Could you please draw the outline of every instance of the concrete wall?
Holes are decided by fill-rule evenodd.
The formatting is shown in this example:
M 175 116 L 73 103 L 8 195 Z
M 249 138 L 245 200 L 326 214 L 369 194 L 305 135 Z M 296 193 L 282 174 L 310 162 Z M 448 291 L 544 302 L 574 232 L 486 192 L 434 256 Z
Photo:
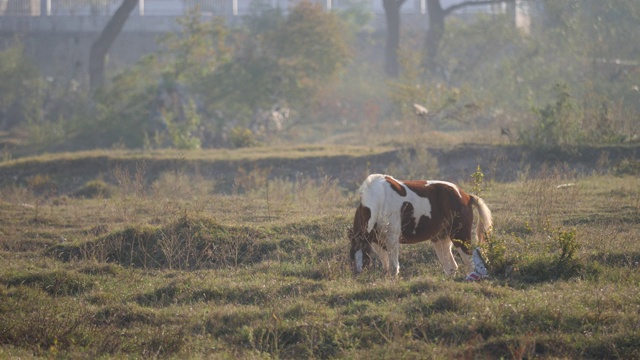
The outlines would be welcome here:
M 89 51 L 93 42 L 110 18 L 103 16 L 0 16 L 0 51 L 18 40 L 24 44 L 27 56 L 32 59 L 43 75 L 66 81 L 72 79 L 88 85 L 88 67 Z M 158 50 L 157 40 L 162 35 L 179 29 L 175 16 L 140 16 L 136 14 L 131 16 L 122 32 L 110 50 L 107 66 L 107 72 L 121 66 L 131 65 L 145 55 Z M 426 15 L 408 14 L 403 17 L 403 28 L 422 27 L 426 22 Z M 374 21 L 374 27 L 384 36 L 385 23 L 382 15 L 378 15 Z M 226 23 L 232 26 L 241 22 L 241 17 L 232 17 L 227 18 Z
M 88 67 L 89 51 L 93 42 L 109 19 L 105 17 L 0 17 L 0 50 L 9 46 L 19 40 L 25 47 L 25 51 L 27 55 L 41 71 L 42 75 L 62 80 L 68 80 L 73 79 L 82 83 L 88 83 Z M 107 66 L 108 71 L 121 66 L 133 64 L 143 56 L 158 50 L 157 39 L 166 32 L 178 29 L 174 17 L 137 17 L 130 19 L 125 28 L 111 49 Z
M 83 83 L 88 83 L 87 73 L 89 53 L 91 45 L 117 8 L 121 0 L 104 0 L 93 6 L 79 0 L 0 0 L 0 51 L 18 39 L 25 45 L 26 53 L 38 67 L 43 75 L 65 80 L 74 79 Z M 123 66 L 133 64 L 143 56 L 157 50 L 157 39 L 165 33 L 179 30 L 176 19 L 184 14 L 188 6 L 202 6 L 204 17 L 221 16 L 226 17 L 226 23 L 232 26 L 241 23 L 241 16 L 249 11 L 251 0 L 144 0 L 144 7 L 134 10 L 123 31 L 111 49 L 107 66 L 107 71 Z M 402 9 L 402 26 L 404 31 L 422 36 L 428 27 L 428 17 L 425 13 L 425 0 L 407 0 Z M 382 38 L 386 30 L 382 0 L 371 0 L 371 9 L 375 15 L 373 26 Z M 313 0 L 326 7 L 336 9 L 344 6 L 344 0 Z M 271 4 L 285 9 L 300 0 L 270 0 Z M 462 0 L 443 0 L 445 6 Z M 472 8 L 473 11 L 491 11 L 491 9 L 482 9 Z

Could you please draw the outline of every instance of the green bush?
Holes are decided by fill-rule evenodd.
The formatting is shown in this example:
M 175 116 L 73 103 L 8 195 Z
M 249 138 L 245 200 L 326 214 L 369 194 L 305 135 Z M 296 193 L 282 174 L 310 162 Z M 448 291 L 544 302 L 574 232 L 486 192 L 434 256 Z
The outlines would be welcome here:
M 579 143 L 583 135 L 580 128 L 581 123 L 578 117 L 574 103 L 575 101 L 569 92 L 567 85 L 563 84 L 556 84 L 553 89 L 556 99 L 554 103 L 548 104 L 542 107 L 535 107 L 531 109 L 535 117 L 532 123 L 519 133 L 520 141 L 527 145 L 548 149 L 566 146 L 573 146 Z
M 0 130 L 6 130 L 18 125 L 24 125 L 35 123 L 40 123 L 43 119 L 43 97 L 45 84 L 32 63 L 25 58 L 23 46 L 18 43 L 0 52 Z

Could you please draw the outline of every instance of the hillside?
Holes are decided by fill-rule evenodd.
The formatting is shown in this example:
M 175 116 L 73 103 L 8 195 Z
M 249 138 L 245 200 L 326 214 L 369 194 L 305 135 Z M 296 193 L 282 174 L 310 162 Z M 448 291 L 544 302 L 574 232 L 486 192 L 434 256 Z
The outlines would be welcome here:
M 114 170 L 120 169 L 132 174 L 139 172 L 149 184 L 166 172 L 195 174 L 215 181 L 219 191 L 229 192 L 239 171 L 246 173 L 256 170 L 265 171 L 270 178 L 294 179 L 300 176 L 315 178 L 329 177 L 340 182 L 341 186 L 352 190 L 370 172 L 387 172 L 391 169 L 421 166 L 420 160 L 400 156 L 402 151 L 388 147 L 371 148 L 360 146 L 331 145 L 282 148 L 254 148 L 231 150 L 204 150 L 185 152 L 167 150 L 154 152 L 118 151 L 102 151 L 50 154 L 33 157 L 27 157 L 0 163 L 0 184 L 25 183 L 28 179 L 37 175 L 47 176 L 59 193 L 73 192 L 89 181 L 99 178 L 115 185 Z M 514 181 L 521 177 L 536 173 L 541 167 L 561 165 L 580 174 L 587 174 L 616 167 L 626 160 L 638 159 L 640 152 L 640 145 L 581 147 L 571 151 L 547 152 L 515 146 L 460 145 L 450 148 L 429 148 L 429 152 L 437 161 L 437 170 L 439 178 L 457 182 L 466 182 L 479 164 L 490 180 L 503 182 Z M 406 175 L 393 173 L 401 178 Z M 415 164 L 405 163 L 414 160 Z

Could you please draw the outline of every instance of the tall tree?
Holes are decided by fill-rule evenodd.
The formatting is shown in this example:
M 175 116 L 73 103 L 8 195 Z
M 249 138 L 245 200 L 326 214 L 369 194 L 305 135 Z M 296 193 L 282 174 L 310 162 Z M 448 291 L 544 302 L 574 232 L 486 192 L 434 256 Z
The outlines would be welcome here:
M 427 71 L 433 74 L 438 71 L 437 60 L 438 52 L 445 30 L 445 19 L 454 12 L 463 8 L 474 6 L 483 6 L 504 3 L 514 3 L 516 0 L 476 0 L 464 1 L 450 6 L 446 8 L 442 8 L 441 0 L 427 0 L 427 8 L 429 21 L 429 25 L 425 40 L 425 54 L 424 65 Z
M 98 38 L 92 45 L 90 52 L 89 67 L 90 87 L 92 91 L 98 88 L 104 84 L 105 63 L 107 54 L 114 42 L 121 32 L 130 15 L 138 4 L 140 0 L 123 0 L 121 4 L 116 11 L 100 34 Z
M 390 76 L 397 77 L 399 73 L 398 57 L 398 53 L 400 42 L 400 9 L 406 0 L 383 0 L 383 4 L 385 12 L 385 16 L 387 27 L 387 33 L 385 53 L 385 72 Z

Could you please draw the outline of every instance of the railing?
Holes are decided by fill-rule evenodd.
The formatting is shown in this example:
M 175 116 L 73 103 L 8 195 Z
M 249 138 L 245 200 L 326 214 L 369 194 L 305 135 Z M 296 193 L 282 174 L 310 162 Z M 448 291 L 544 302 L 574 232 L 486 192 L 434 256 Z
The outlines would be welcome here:
M 5 16 L 112 16 L 123 0 L 0 0 L 0 17 Z M 142 16 L 181 16 L 191 9 L 198 8 L 205 14 L 225 16 L 246 14 L 254 2 L 259 2 L 286 9 L 303 0 L 140 0 L 136 13 Z M 426 0 L 408 0 L 402 5 L 401 12 L 407 14 L 415 14 L 426 15 Z M 464 8 L 458 13 L 474 13 L 478 12 L 499 13 L 506 11 L 505 4 L 498 4 Z M 328 10 L 345 8 L 354 4 L 348 0 L 310 0 L 324 7 Z M 383 0 L 368 0 L 370 10 L 377 14 L 384 14 Z M 450 5 L 464 0 L 441 0 L 443 4 Z M 522 3 L 522 0 L 516 0 L 516 3 Z
M 0 16 L 112 16 L 123 0 L 0 0 Z M 204 14 L 215 14 L 226 15 L 233 9 L 236 16 L 239 8 L 247 11 L 254 0 L 140 0 L 139 5 L 135 13 L 141 16 L 182 16 L 190 9 L 199 8 Z M 297 0 L 266 0 L 269 5 L 288 8 L 289 2 L 293 3 Z M 323 3 L 331 0 L 315 0 Z
M 0 0 L 0 17 L 5 16 L 112 16 L 123 0 Z M 302 0 L 140 0 L 139 6 L 134 13 L 141 16 L 182 16 L 191 9 L 198 8 L 204 14 L 225 16 L 246 14 L 250 10 L 252 3 L 260 1 L 275 7 L 286 9 Z M 410 0 L 405 2 L 402 9 L 403 13 L 425 14 L 425 0 Z M 349 2 L 345 0 L 310 0 L 328 9 L 340 9 L 349 6 Z M 377 14 L 383 13 L 382 0 L 369 0 L 370 9 Z

